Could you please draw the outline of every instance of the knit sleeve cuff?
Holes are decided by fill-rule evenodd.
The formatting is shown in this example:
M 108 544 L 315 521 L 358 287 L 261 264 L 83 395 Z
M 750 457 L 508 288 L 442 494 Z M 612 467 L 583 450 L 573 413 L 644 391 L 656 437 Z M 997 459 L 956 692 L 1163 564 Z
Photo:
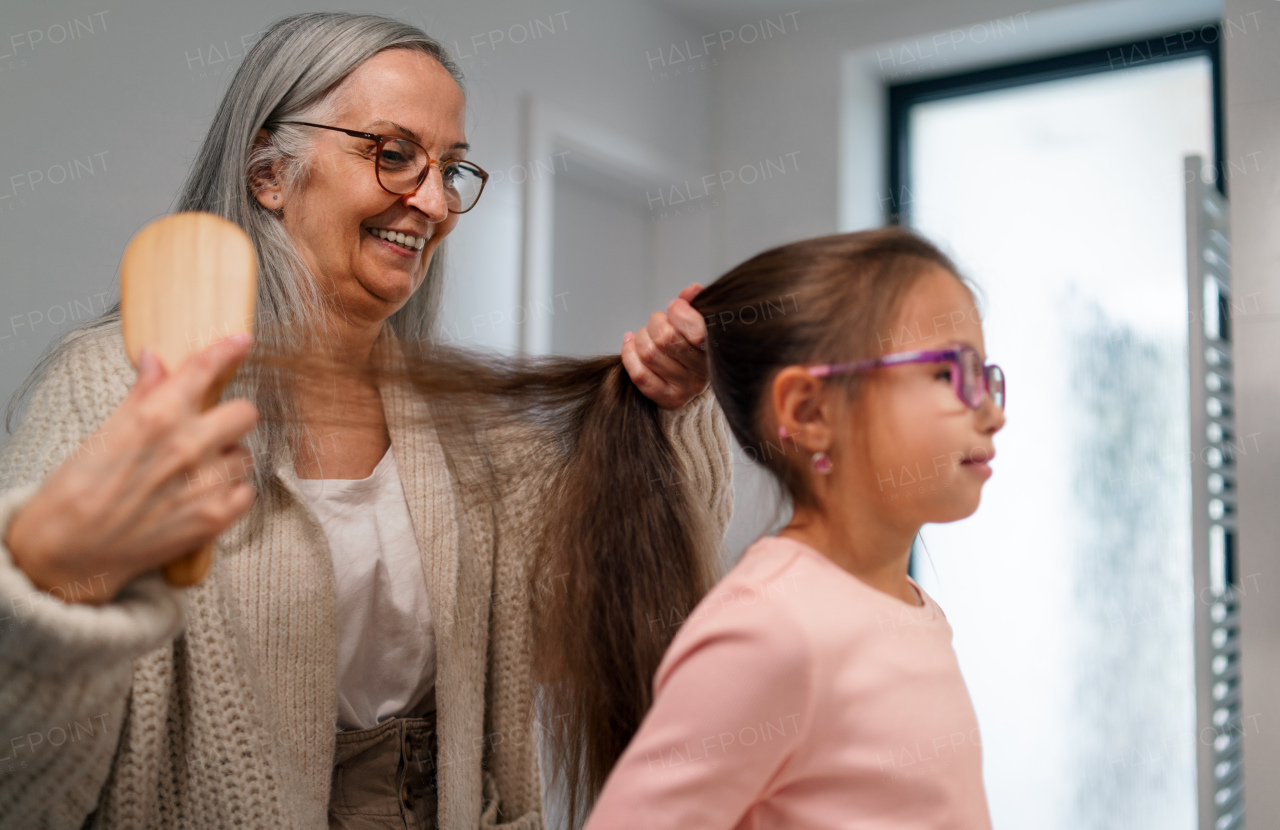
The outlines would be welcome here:
M 705 495 L 708 507 L 722 537 L 731 519 L 734 499 L 732 441 L 727 421 L 710 385 L 678 410 L 661 410 L 659 415 L 662 426 L 677 453 L 681 457 L 685 472 L 697 492 Z
M 707 384 L 704 389 L 692 398 L 683 406 L 677 409 L 660 409 L 660 416 L 665 426 L 674 427 L 686 424 L 691 420 L 705 418 L 708 414 L 707 409 L 717 407 L 716 399 L 710 384 Z
M 166 584 L 158 571 L 131 580 L 112 601 L 98 606 L 68 600 L 91 594 L 97 586 L 95 582 L 56 587 L 47 591 L 36 587 L 13 562 L 9 550 L 0 542 L 0 660 L 38 674 L 49 675 L 96 670 L 132 660 L 172 640 L 183 629 L 184 607 L 181 591 Z M 13 517 L 38 488 L 37 483 L 0 493 L 0 540 L 4 536 Z

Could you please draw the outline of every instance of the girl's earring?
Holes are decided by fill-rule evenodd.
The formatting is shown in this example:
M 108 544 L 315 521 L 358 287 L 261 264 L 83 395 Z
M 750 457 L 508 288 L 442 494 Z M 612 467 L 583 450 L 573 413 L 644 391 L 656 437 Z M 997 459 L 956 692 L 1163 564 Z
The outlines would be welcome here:
M 825 451 L 819 451 L 814 453 L 811 460 L 811 464 L 814 471 L 821 475 L 827 475 L 832 471 L 833 465 L 832 461 Z

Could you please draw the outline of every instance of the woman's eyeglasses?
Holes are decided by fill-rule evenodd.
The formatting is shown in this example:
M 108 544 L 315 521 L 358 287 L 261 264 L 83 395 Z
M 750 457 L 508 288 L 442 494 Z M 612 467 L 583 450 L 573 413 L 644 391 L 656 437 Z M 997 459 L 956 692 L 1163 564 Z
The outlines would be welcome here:
M 487 181 L 488 174 L 475 164 L 464 160 L 439 161 L 431 159 L 424 148 L 415 141 L 403 137 L 374 134 L 308 122 L 286 121 L 275 123 L 308 126 L 341 132 L 354 137 L 375 142 L 375 175 L 381 187 L 389 193 L 403 195 L 417 190 L 425 180 L 432 164 L 440 169 L 448 211 L 457 214 L 466 213 L 476 204 Z
M 946 349 L 903 352 L 851 363 L 827 364 L 805 367 L 810 375 L 817 377 L 824 377 L 835 374 L 854 373 L 887 366 L 922 363 L 946 362 L 951 364 L 951 380 L 953 389 L 958 398 L 968 406 L 975 409 L 981 406 L 985 395 L 989 393 L 997 407 L 1003 410 L 1005 403 L 1005 378 L 1002 370 L 995 364 L 984 364 L 975 349 L 966 345 Z

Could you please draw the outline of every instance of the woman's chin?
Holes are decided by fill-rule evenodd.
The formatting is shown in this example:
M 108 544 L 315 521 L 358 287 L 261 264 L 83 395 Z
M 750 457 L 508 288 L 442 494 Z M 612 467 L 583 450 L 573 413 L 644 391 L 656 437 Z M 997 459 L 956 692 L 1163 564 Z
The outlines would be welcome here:
M 418 258 L 392 263 L 383 262 L 371 263 L 357 278 L 368 291 L 381 299 L 391 302 L 402 302 L 408 299 L 423 282 L 427 268 L 420 254 Z
M 383 302 L 392 303 L 403 303 L 411 296 L 421 282 L 417 267 L 389 268 L 383 265 L 379 267 L 367 269 L 363 274 L 358 273 L 354 276 L 364 290 Z

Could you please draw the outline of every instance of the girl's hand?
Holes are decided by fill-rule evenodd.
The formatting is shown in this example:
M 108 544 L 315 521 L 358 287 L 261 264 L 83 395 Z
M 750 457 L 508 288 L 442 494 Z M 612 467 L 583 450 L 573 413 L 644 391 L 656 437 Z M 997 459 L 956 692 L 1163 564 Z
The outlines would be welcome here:
M 704 318 L 689 303 L 703 287 L 695 283 L 685 288 L 667 307 L 667 311 L 653 313 L 646 325 L 635 334 L 628 332 L 624 336 L 621 355 L 624 366 L 639 390 L 664 409 L 678 409 L 702 391 L 709 381 L 705 346 L 706 331 Z
M 249 339 L 243 336 L 224 339 L 191 356 L 170 376 L 151 353 L 140 357 L 137 380 L 124 400 L 95 434 L 46 478 L 42 486 L 11 520 L 4 542 L 17 566 L 43 591 L 93 581 L 93 596 L 77 596 L 82 602 L 109 602 L 128 581 L 212 540 L 249 510 L 255 494 L 246 477 L 253 464 L 247 450 L 238 444 L 257 422 L 256 408 L 246 400 L 231 400 L 202 412 L 202 403 L 217 380 L 234 369 L 249 353 Z

